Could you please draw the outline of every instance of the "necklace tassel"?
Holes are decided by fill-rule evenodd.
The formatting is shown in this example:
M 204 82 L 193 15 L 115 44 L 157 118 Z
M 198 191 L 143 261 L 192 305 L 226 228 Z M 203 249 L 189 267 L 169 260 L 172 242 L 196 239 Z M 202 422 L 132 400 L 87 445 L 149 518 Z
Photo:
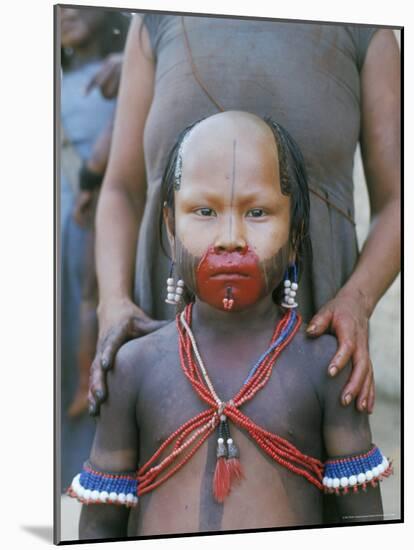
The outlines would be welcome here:
M 228 453 L 224 438 L 223 421 L 221 421 L 219 425 L 219 436 L 217 442 L 217 458 L 213 481 L 213 493 L 217 502 L 222 503 L 228 495 L 230 491 L 230 473 L 227 462 Z
M 226 439 L 227 446 L 228 452 L 227 465 L 229 470 L 230 480 L 230 484 L 241 481 L 244 477 L 244 474 L 242 466 L 240 462 L 240 455 L 239 450 L 232 438 L 231 439 L 230 432 L 229 423 L 227 417 L 223 423 L 223 429 Z

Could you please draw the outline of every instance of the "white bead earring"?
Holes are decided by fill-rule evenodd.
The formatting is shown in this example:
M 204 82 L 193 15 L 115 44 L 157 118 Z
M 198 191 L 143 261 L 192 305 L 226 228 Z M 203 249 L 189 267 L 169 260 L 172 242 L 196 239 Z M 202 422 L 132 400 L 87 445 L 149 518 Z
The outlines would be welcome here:
M 165 302 L 171 305 L 178 305 L 182 299 L 184 292 L 184 287 L 185 285 L 183 280 L 179 279 L 175 286 L 175 281 L 172 275 L 173 274 L 174 262 L 171 263 L 169 276 L 167 279 L 167 297 Z
M 288 268 L 285 275 L 284 282 L 284 296 L 281 306 L 287 308 L 294 308 L 299 307 L 295 299 L 298 288 L 297 275 L 297 271 L 296 264 L 291 264 Z M 291 280 L 289 272 L 292 271 L 292 280 Z

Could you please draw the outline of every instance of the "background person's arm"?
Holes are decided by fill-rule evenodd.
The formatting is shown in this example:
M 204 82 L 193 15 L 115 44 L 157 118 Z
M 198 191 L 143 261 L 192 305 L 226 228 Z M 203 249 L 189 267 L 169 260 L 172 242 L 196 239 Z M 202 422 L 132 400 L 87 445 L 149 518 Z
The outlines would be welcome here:
M 367 410 L 372 413 L 374 402 L 373 371 L 368 348 L 368 321 L 377 303 L 397 275 L 400 268 L 400 55 L 396 38 L 391 30 L 381 29 L 374 34 L 369 46 L 361 74 L 361 150 L 371 206 L 371 221 L 370 230 L 354 272 L 333 300 L 329 301 L 312 319 L 308 328 L 308 335 L 318 336 L 329 329 L 338 337 L 338 349 L 329 366 L 329 371 L 333 376 L 352 360 L 352 372 L 342 391 L 342 402 L 347 405 L 356 397 L 359 411 Z
M 91 414 L 98 414 L 100 404 L 106 397 L 105 376 L 101 367 L 107 369 L 111 367 L 116 352 L 125 341 L 156 329 L 163 324 L 149 318 L 132 301 L 133 283 L 137 241 L 146 198 L 146 184 L 143 145 L 143 135 L 146 118 L 152 101 L 154 80 L 154 68 L 148 35 L 144 25 L 140 33 L 141 19 L 134 15 L 129 31 L 125 51 L 109 160 L 98 203 L 96 219 L 96 258 L 99 293 L 98 319 L 99 323 L 99 337 L 96 355 L 92 367 L 89 397 Z

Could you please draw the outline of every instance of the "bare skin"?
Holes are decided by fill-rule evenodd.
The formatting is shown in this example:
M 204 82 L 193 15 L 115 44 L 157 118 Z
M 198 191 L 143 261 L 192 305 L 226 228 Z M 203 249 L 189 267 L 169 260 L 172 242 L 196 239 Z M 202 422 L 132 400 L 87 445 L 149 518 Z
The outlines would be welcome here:
M 227 112 L 205 120 L 189 138 L 184 151 L 182 186 L 175 194 L 175 226 L 166 212 L 171 246 L 175 255 L 178 241 L 185 247 L 187 255 L 197 257 L 211 244 L 218 253 L 245 249 L 246 243 L 254 250 L 263 266 L 273 257 L 283 264 L 287 256 L 279 253 L 289 247 L 290 199 L 280 191 L 276 144 L 268 139 L 269 128 L 258 118 L 245 113 Z M 240 430 L 231 425 L 232 436 L 239 447 L 246 478 L 233 490 L 224 504 L 218 504 L 212 497 L 212 481 L 216 461 L 214 436 L 200 449 L 188 464 L 157 489 L 141 498 L 139 507 L 131 513 L 112 505 L 83 506 L 80 524 L 80 539 L 142 535 L 320 524 L 324 522 L 322 493 L 309 482 L 274 463 Z M 115 369 L 108 374 L 109 395 L 99 418 L 90 460 L 97 470 L 115 472 L 134 471 L 147 461 L 173 431 L 205 408 L 181 370 L 176 325 L 172 322 L 160 330 L 125 345 L 117 356 Z M 258 424 L 290 441 L 304 453 L 320 459 L 364 452 L 370 448 L 371 437 L 367 415 L 341 405 L 339 398 L 340 390 L 350 372 L 348 368 L 334 378 L 326 377 L 326 361 L 335 352 L 336 340 L 329 335 L 310 341 L 303 331 L 298 333 L 279 358 L 268 383 L 252 400 L 243 405 L 243 411 Z M 282 313 L 272 300 L 272 288 L 265 285 L 262 297 L 249 307 L 229 313 L 196 298 L 192 326 L 201 353 L 217 392 L 225 402 L 236 394 L 252 366 L 267 347 L 276 324 Z M 377 520 L 383 518 L 380 494 L 378 488 L 367 492 L 338 498 L 338 522 L 359 521 L 369 515 Z M 194 260 L 178 266 L 185 281 L 194 280 Z M 221 136 L 220 142 L 199 154 L 210 133 Z M 239 154 L 235 155 L 234 141 L 238 137 Z M 271 274 L 283 273 L 284 264 Z
M 378 301 L 400 270 L 399 252 L 400 246 L 400 150 L 399 135 L 400 113 L 399 66 L 400 62 L 398 46 L 391 30 L 381 28 L 374 36 L 370 44 L 361 74 L 362 112 L 361 144 L 370 197 L 372 222 L 370 233 L 354 272 L 343 288 L 313 319 L 307 335 L 315 337 L 330 329 L 338 338 L 338 350 L 325 364 L 335 366 L 337 373 L 352 359 L 352 371 L 342 393 L 343 404 L 346 396 L 362 411 L 372 412 L 374 403 L 373 369 L 369 358 L 368 341 L 368 320 Z M 146 192 L 143 147 L 143 132 L 153 93 L 154 83 L 154 63 L 145 27 L 139 40 L 140 18 L 134 17 L 128 38 L 120 87 L 120 103 L 116 118 L 114 139 L 108 168 L 99 202 L 97 216 L 97 268 L 100 292 L 98 349 L 92 366 L 90 392 L 91 414 L 99 414 L 99 407 L 106 397 L 105 371 L 112 367 L 116 352 L 124 341 L 147 333 L 160 327 L 162 323 L 150 319 L 132 300 L 133 277 L 137 238 L 145 204 Z

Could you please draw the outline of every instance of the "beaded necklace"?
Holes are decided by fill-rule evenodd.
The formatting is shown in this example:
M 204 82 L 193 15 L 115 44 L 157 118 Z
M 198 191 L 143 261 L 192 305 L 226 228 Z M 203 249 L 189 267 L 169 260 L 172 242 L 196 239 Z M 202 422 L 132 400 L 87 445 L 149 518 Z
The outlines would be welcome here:
M 239 450 L 230 435 L 229 420 L 244 429 L 263 451 L 279 464 L 293 472 L 304 477 L 319 489 L 323 489 L 322 480 L 323 465 L 319 460 L 303 454 L 288 441 L 264 429 L 256 424 L 238 409 L 241 405 L 252 398 L 268 381 L 277 358 L 294 337 L 301 324 L 301 317 L 293 309 L 286 312 L 275 328 L 269 347 L 261 356 L 252 368 L 238 393 L 229 402 L 223 402 L 215 390 L 199 352 L 195 338 L 191 330 L 192 304 L 189 304 L 176 319 L 179 341 L 179 351 L 181 368 L 200 398 L 208 404 L 209 408 L 190 419 L 169 436 L 154 454 L 138 471 L 138 494 L 142 495 L 156 488 L 187 463 L 213 431 L 218 427 L 217 452 L 217 460 L 213 483 L 213 495 L 218 502 L 223 502 L 229 493 L 233 482 L 240 481 L 244 476 L 240 462 Z M 154 465 L 158 459 L 162 460 Z

